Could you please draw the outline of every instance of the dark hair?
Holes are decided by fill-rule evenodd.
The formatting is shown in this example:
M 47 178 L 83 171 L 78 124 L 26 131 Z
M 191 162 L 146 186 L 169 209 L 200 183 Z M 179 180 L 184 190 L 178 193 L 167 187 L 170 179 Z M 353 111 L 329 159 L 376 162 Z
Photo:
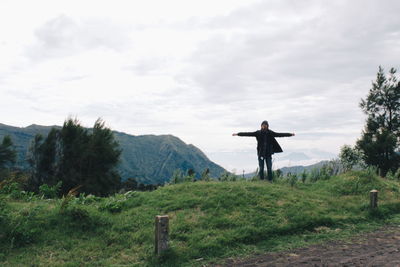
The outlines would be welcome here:
M 270 126 L 269 125 L 268 121 L 264 120 L 261 124 L 261 126 L 264 125 Z

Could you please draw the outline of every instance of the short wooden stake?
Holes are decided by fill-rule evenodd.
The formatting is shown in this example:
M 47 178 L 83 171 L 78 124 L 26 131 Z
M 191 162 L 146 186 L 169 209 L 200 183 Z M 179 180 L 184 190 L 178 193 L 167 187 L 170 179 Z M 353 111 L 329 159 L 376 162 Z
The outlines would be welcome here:
M 378 206 L 378 191 L 376 190 L 371 190 L 370 193 L 370 208 L 373 209 L 377 208 Z
M 157 216 L 155 218 L 155 254 L 160 255 L 164 250 L 168 249 L 168 245 L 169 237 L 168 239 L 169 225 L 169 218 L 167 215 Z

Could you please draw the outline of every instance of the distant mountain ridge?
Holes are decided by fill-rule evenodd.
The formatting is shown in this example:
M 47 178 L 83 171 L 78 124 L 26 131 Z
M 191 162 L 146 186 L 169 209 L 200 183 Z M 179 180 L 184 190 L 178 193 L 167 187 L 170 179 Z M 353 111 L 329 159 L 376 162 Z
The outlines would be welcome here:
M 208 168 L 211 176 L 216 177 L 223 173 L 225 169 L 211 161 L 207 157 L 202 151 L 193 145 L 185 143 L 177 137 L 170 135 L 145 135 L 135 136 L 121 132 L 113 131 L 115 138 L 119 143 L 122 150 L 121 159 L 118 169 L 122 179 L 135 178 L 137 181 L 148 184 L 155 184 L 168 182 L 176 168 L 185 171 L 193 169 L 198 175 Z M 0 140 L 6 135 L 10 135 L 17 151 L 17 161 L 16 166 L 20 168 L 29 168 L 26 159 L 26 155 L 31 142 L 36 134 L 47 135 L 51 128 L 62 128 L 59 126 L 43 126 L 34 124 L 24 128 L 10 126 L 0 123 Z
M 310 172 L 314 169 L 320 169 L 325 165 L 329 163 L 329 161 L 327 160 L 323 160 L 316 163 L 309 165 L 304 166 L 300 165 L 287 167 L 278 168 L 282 173 L 283 175 L 292 174 L 300 174 L 304 172 L 304 171 L 309 173 Z M 248 173 L 244 175 L 246 179 L 247 178 L 250 178 L 256 175 L 258 173 L 254 172 L 251 172 L 253 173 Z

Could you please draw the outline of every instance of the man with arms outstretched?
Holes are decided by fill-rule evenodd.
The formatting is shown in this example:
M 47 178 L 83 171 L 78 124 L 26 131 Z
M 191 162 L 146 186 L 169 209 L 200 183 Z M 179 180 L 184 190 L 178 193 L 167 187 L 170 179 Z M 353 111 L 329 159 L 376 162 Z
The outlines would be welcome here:
M 231 134 L 234 136 L 249 136 L 256 137 L 257 141 L 257 152 L 259 164 L 259 175 L 261 180 L 264 180 L 264 161 L 267 167 L 268 179 L 272 183 L 272 154 L 277 153 L 283 152 L 282 149 L 274 137 L 287 137 L 294 136 L 294 133 L 277 133 L 273 131 L 269 130 L 269 125 L 267 121 L 263 121 L 261 125 L 261 129 L 254 132 L 242 132 Z

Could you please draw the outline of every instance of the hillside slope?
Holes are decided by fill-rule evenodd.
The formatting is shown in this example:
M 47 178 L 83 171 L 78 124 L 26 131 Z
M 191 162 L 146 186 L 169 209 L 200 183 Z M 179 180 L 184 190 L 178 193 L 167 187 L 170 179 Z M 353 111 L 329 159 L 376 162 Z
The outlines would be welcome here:
M 106 198 L 98 198 L 91 196 L 82 196 L 69 201 L 65 199 L 44 200 L 39 197 L 13 200 L 18 194 L 5 195 L 0 193 L 0 238 L 0 266 L 26 266 L 33 262 L 39 266 L 203 266 L 221 259 L 303 246 L 333 238 L 342 238 L 362 230 L 372 229 L 387 222 L 400 214 L 399 189 L 399 182 L 383 179 L 371 173 L 363 172 L 354 172 L 313 183 L 301 183 L 291 186 L 283 181 L 275 183 L 241 181 L 233 182 L 191 182 L 161 187 L 151 192 L 130 192 Z M 161 214 L 170 216 L 170 249 L 164 257 L 154 257 L 154 217 Z M 379 209 L 370 211 L 368 193 L 372 189 L 379 189 Z
M 135 136 L 120 132 L 114 131 L 115 138 L 119 143 L 122 150 L 121 160 L 118 169 L 123 180 L 130 178 L 134 178 L 142 183 L 153 184 L 163 183 L 169 181 L 175 169 L 181 169 L 185 172 L 192 168 L 198 175 L 208 167 L 212 176 L 216 177 L 225 171 L 222 167 L 209 160 L 205 154 L 199 149 L 193 145 L 189 144 L 185 144 L 182 140 L 172 135 L 149 135 Z M 48 126 L 32 125 L 22 128 L 0 124 L 0 140 L 6 135 L 10 135 L 16 147 L 18 154 L 16 167 L 27 168 L 26 156 L 30 144 L 35 135 L 39 133 L 46 136 L 52 127 L 61 127 L 59 126 Z

